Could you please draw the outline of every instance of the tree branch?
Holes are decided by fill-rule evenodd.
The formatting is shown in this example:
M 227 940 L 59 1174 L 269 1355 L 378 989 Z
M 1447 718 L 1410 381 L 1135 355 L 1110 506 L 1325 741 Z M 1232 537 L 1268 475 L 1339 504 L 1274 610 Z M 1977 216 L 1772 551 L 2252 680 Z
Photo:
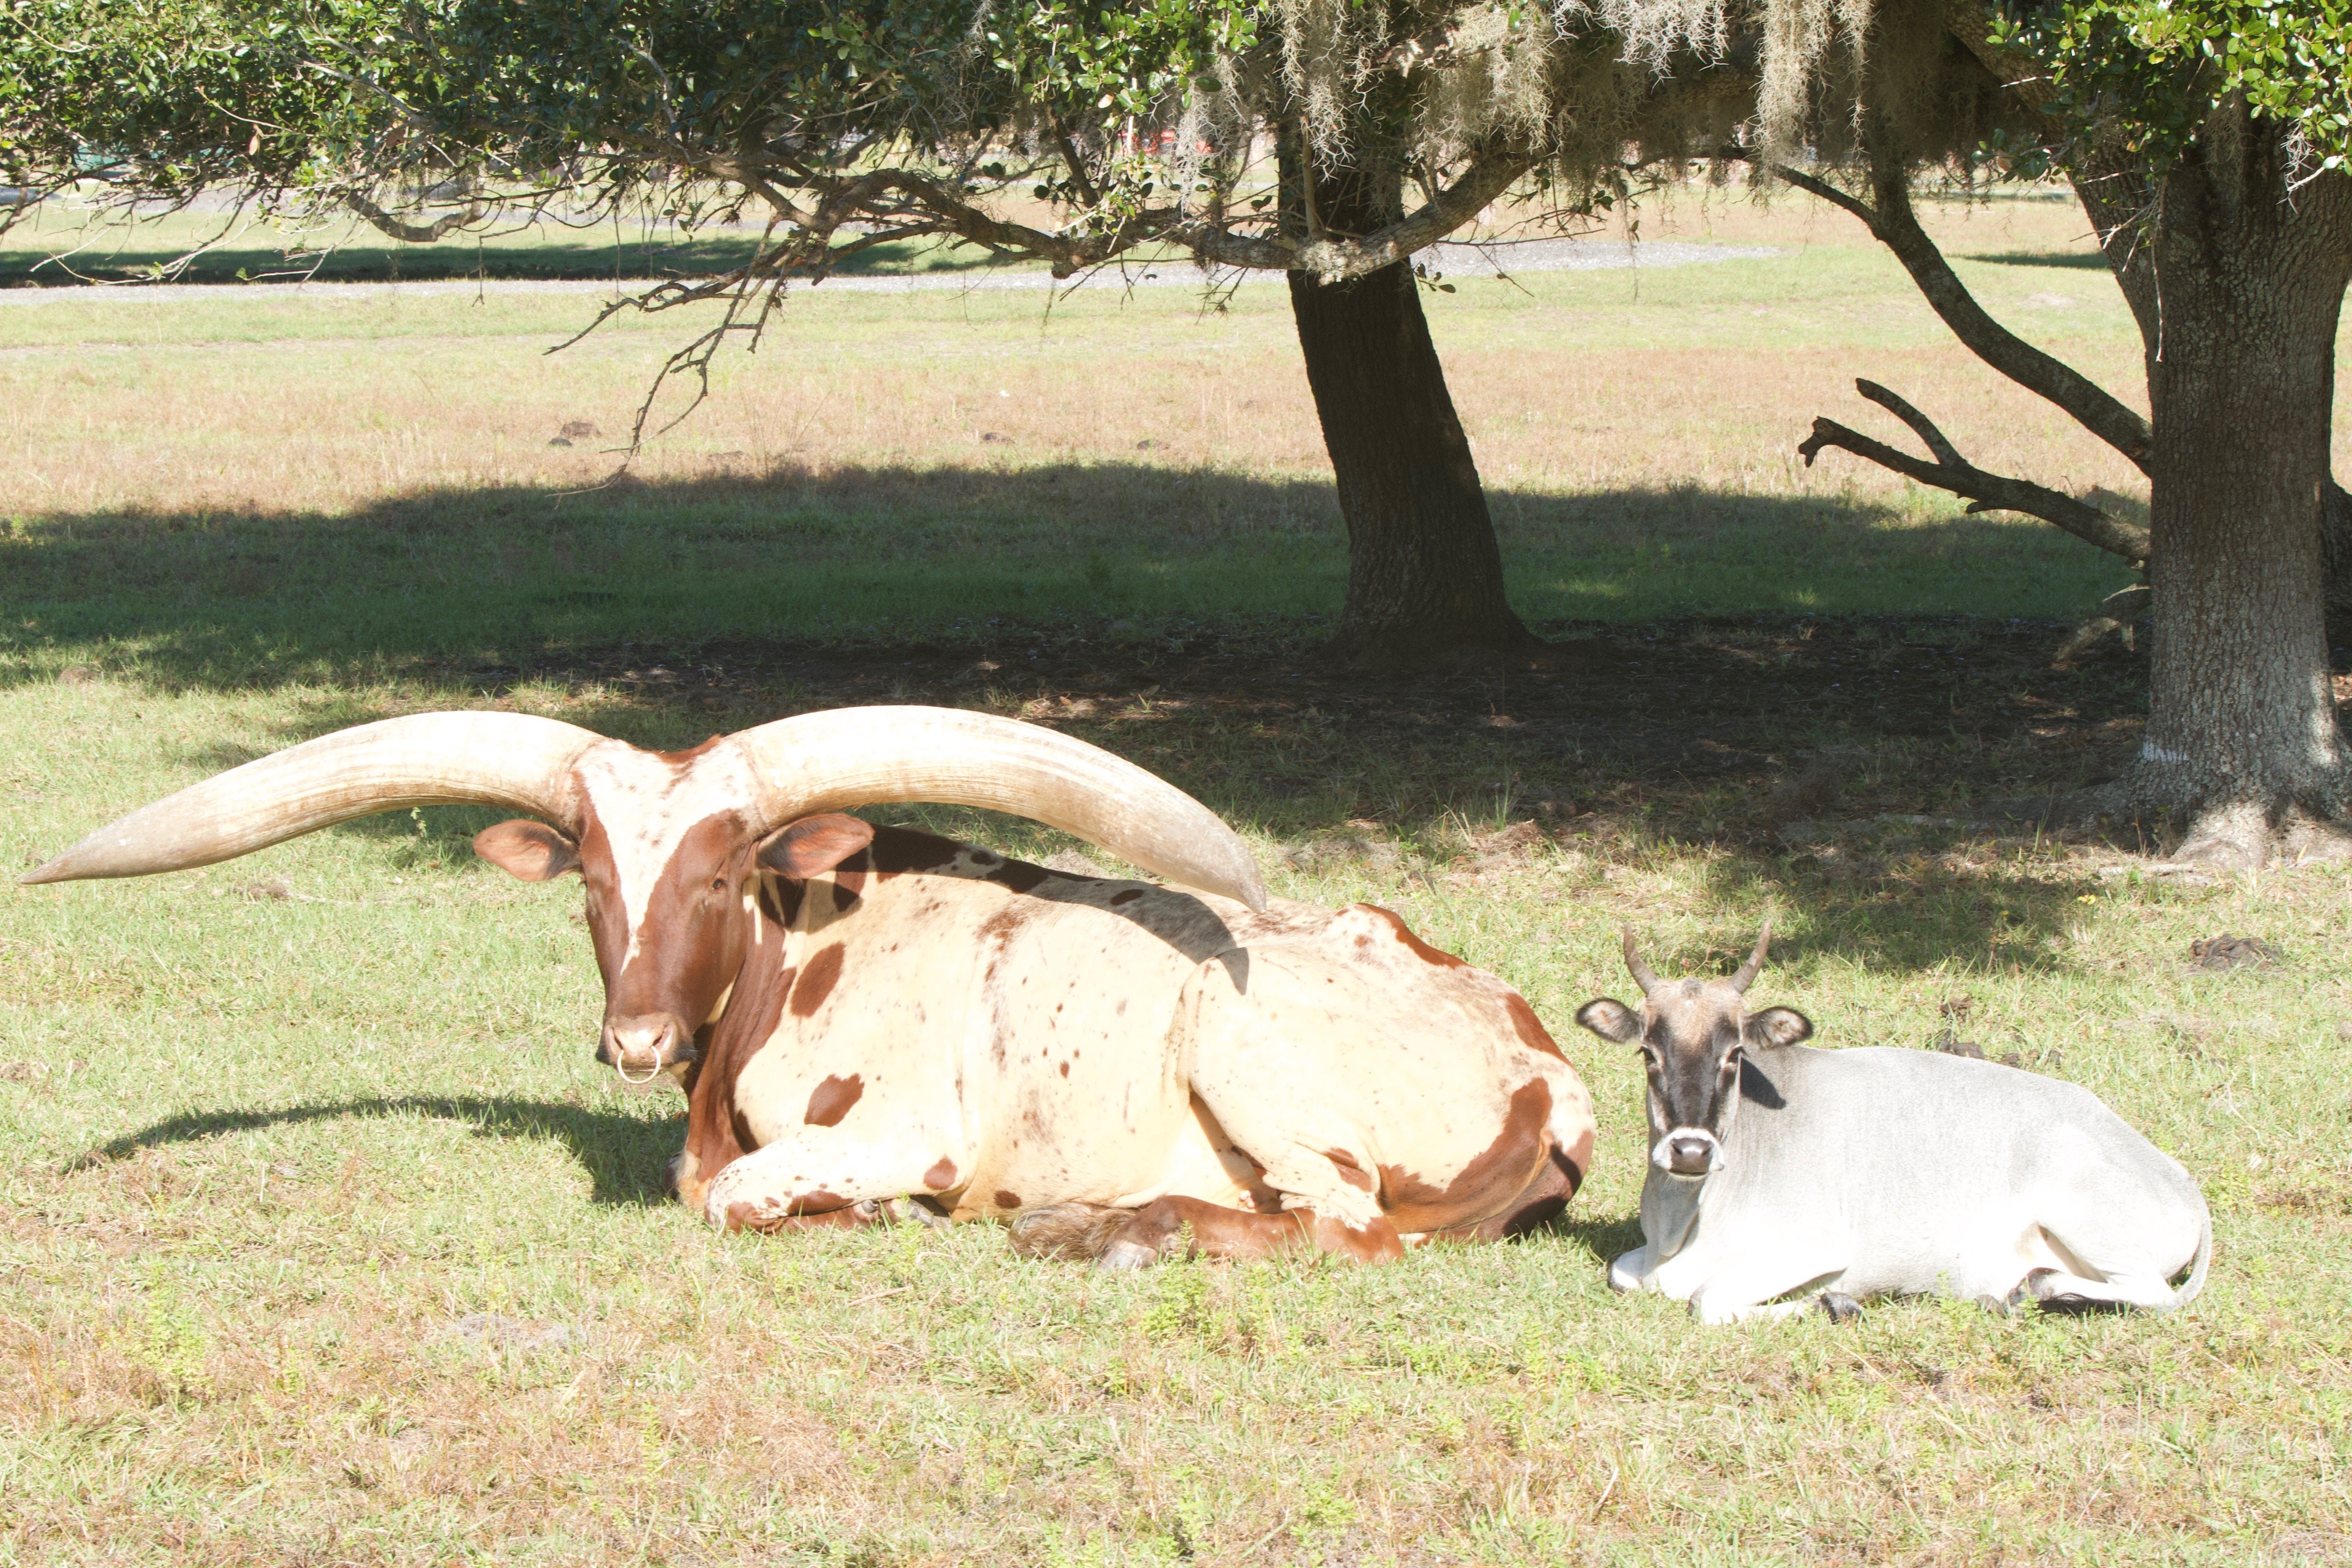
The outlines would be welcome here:
M 1965 461 L 1942 432 L 1908 403 L 1872 381 L 1857 380 L 1859 394 L 1894 413 L 1920 436 L 1938 459 L 1932 463 L 1918 459 L 1826 418 L 1817 416 L 1811 436 L 1797 448 L 1810 468 L 1824 447 L 1839 447 L 1924 484 L 1969 499 L 1969 513 L 1996 510 L 2014 511 L 2043 521 L 2137 564 L 2147 561 L 2150 548 L 2147 531 L 2058 491 L 2031 482 L 1990 474 Z
M 2059 407 L 2145 472 L 2153 445 L 2149 422 L 2078 372 L 2011 332 L 1983 310 L 1918 222 L 1910 199 L 1908 173 L 1900 161 L 1873 154 L 1870 166 L 1876 205 L 1871 205 L 1823 179 L 1784 165 L 1773 165 L 1773 175 L 1851 214 L 1898 258 L 1929 305 L 1966 347 L 1996 370 Z M 1744 149 L 1728 149 L 1725 156 L 1748 157 Z
M 491 210 L 479 201 L 471 202 L 463 212 L 446 215 L 427 225 L 415 225 L 405 222 L 383 210 L 365 196 L 354 192 L 346 194 L 343 200 L 353 212 L 389 237 L 407 243 L 423 244 L 436 243 L 450 232 L 478 221 Z

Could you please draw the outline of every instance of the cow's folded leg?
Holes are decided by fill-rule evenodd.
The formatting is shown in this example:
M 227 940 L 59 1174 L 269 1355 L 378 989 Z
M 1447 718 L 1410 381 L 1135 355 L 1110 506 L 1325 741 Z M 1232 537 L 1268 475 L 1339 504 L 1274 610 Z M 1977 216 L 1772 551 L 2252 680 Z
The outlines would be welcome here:
M 2113 1311 L 2127 1308 L 2167 1309 L 2178 1300 L 2172 1286 L 2159 1279 L 2126 1277 L 2098 1280 L 2052 1268 L 2032 1269 L 2011 1293 L 2005 1305 L 2013 1310 L 2031 1300 L 2042 1310 L 2055 1312 Z
M 1785 1318 L 1822 1309 L 1817 1299 L 1833 1291 L 1846 1267 L 1842 1262 L 1826 1268 L 1799 1260 L 1759 1260 L 1748 1268 L 1728 1268 L 1704 1281 L 1688 1298 L 1693 1315 L 1707 1324 Z
M 1637 1247 L 1617 1257 L 1611 1265 L 1608 1278 L 1612 1289 L 1620 1292 L 1636 1292 L 1645 1288 L 1645 1277 L 1649 1270 L 1649 1256 L 1647 1247 Z
M 732 1161 L 709 1182 L 702 1203 L 707 1220 L 730 1230 L 749 1229 L 764 1232 L 814 1228 L 842 1228 L 930 1219 L 910 1197 L 929 1193 L 919 1155 L 909 1155 L 832 1135 L 830 1130 L 810 1129 L 807 1136 L 772 1143 Z
M 1112 1235 L 1097 1259 L 1097 1267 L 1117 1270 L 1141 1268 L 1175 1255 L 1255 1258 L 1317 1249 L 1363 1261 L 1388 1261 L 1403 1256 L 1402 1240 L 1384 1216 L 1359 1226 L 1301 1207 L 1273 1214 L 1253 1214 L 1181 1196 L 1170 1196 L 1148 1205 Z

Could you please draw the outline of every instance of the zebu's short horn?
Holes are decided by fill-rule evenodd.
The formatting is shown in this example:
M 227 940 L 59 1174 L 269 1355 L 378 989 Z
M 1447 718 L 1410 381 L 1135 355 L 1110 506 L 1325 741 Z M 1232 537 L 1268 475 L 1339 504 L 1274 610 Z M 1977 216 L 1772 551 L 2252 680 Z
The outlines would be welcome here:
M 1657 987 L 1659 982 L 1639 952 L 1633 931 L 1629 927 L 1622 933 L 1622 952 L 1629 972 L 1646 997 Z
M 1770 922 L 1767 919 L 1749 958 L 1730 978 L 1731 986 L 1737 992 L 1744 994 L 1759 973 L 1766 957 L 1771 932 Z
M 578 726 L 526 714 L 458 711 L 411 715 L 341 731 L 245 764 L 137 810 L 96 832 L 22 879 L 26 884 L 141 875 L 211 865 L 360 816 L 425 805 L 483 804 L 527 812 L 577 834 L 580 805 L 572 793 L 571 768 L 579 756 L 604 738 Z
M 1258 910 L 1266 904 L 1264 885 L 1246 845 L 1214 813 L 1170 784 L 1106 751 L 1046 729 L 980 713 L 936 707 L 888 705 L 823 711 L 775 721 L 730 737 L 750 754 L 761 786 L 758 816 L 766 828 L 814 813 L 894 802 L 925 802 L 992 808 L 1062 828 L 1172 881 L 1230 897 Z

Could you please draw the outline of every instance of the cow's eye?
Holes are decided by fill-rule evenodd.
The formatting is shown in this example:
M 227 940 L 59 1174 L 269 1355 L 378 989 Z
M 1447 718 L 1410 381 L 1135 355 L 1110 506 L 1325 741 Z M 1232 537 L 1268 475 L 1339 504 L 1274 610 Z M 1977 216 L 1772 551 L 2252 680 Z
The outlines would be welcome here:
M 710 886 L 710 890 L 714 892 L 725 892 L 728 885 L 726 879 L 723 875 L 714 879 Z

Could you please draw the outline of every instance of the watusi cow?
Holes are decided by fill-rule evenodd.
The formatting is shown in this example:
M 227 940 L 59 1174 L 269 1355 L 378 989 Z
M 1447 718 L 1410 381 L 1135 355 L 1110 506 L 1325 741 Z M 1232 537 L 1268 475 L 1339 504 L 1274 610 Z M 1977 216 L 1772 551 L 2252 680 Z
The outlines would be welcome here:
M 675 1184 L 712 1223 L 768 1230 L 910 1216 L 1023 1216 L 1017 1247 L 1131 1268 L 1183 1247 L 1242 1257 L 1304 1247 L 1385 1259 L 1426 1236 L 1486 1239 L 1534 1225 L 1563 1206 L 1589 1168 L 1594 1128 L 1586 1089 L 1522 998 L 1502 982 L 1423 943 L 1388 910 L 1268 903 L 1244 844 L 1208 809 L 1139 767 L 1054 731 L 966 711 L 904 706 L 811 713 L 661 754 L 541 717 L 479 712 L 425 714 L 360 726 L 260 759 L 131 814 L 30 874 L 28 882 L 143 874 L 213 863 L 358 816 L 433 803 L 487 802 L 530 814 L 477 836 L 479 855 L 527 881 L 579 872 L 606 997 L 599 1058 L 632 1079 L 674 1074 L 690 1111 Z M 995 807 L 1061 827 L 1185 887 L 1064 875 L 919 832 L 871 827 L 842 808 L 916 800 Z

